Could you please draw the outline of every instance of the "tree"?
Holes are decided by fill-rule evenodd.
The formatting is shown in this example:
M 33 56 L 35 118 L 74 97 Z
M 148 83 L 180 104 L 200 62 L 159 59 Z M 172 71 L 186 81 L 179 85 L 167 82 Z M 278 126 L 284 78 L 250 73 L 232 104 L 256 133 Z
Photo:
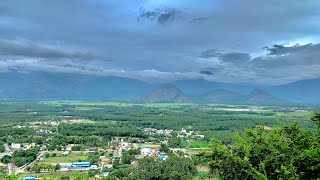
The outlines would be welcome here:
M 134 156 L 129 154 L 127 151 L 126 154 L 125 152 L 122 156 L 122 160 L 121 158 L 122 162 L 122 163 L 126 164 L 130 164 L 132 162 L 130 161 L 134 159 Z
M 5 148 L 4 143 L 3 145 L 0 141 L 0 153 L 4 152 L 5 150 Z
M 1 160 L 1 162 L 7 164 L 11 162 L 12 157 L 8 155 L 5 155 Z
M 74 146 L 72 146 L 71 149 L 73 151 L 80 151 L 84 148 L 82 146 L 78 145 Z
M 315 113 L 313 117 L 311 119 L 318 127 L 319 131 L 320 129 L 320 113 Z
M 56 164 L 54 168 L 55 171 L 62 169 L 61 168 L 60 164 Z
M 127 152 L 128 154 L 133 155 L 137 155 L 141 154 L 141 151 L 138 149 L 129 149 Z
M 247 129 L 244 133 L 236 135 L 236 140 L 232 146 L 227 146 L 222 144 L 221 141 L 216 140 L 212 140 L 211 145 L 212 148 L 210 152 L 204 154 L 206 160 L 212 174 L 216 173 L 224 179 L 315 179 L 319 178 L 320 166 L 320 141 L 319 134 L 315 134 L 304 130 L 298 126 L 297 121 L 294 124 L 285 126 L 276 127 L 270 130 L 265 129 L 264 126 L 259 126 L 253 129 Z
M 62 175 L 60 179 L 63 180 L 70 180 L 70 176 L 66 175 Z
M 180 156 L 174 155 L 172 155 L 168 157 L 166 161 L 161 161 L 157 158 L 149 157 L 144 157 L 144 158 L 140 160 L 139 165 L 136 171 L 133 172 L 133 179 L 169 179 L 176 180 L 180 179 L 185 180 L 192 179 L 193 177 L 197 172 L 196 166 L 192 160 L 188 158 L 185 158 L 184 155 Z
M 140 160 L 138 169 L 138 173 L 137 174 L 138 178 L 136 179 L 161 179 L 162 174 L 161 169 L 161 163 L 159 159 L 156 159 L 152 157 L 144 157 L 144 158 Z
M 171 139 L 168 141 L 168 146 L 171 147 L 175 148 L 176 147 L 181 147 L 182 142 L 181 139 L 181 138 L 176 137 Z
M 116 157 L 113 161 L 112 164 L 115 169 L 117 169 L 120 164 L 120 158 Z
M 170 150 L 167 145 L 163 144 L 161 144 L 160 151 L 161 152 L 165 152 L 166 153 L 170 152 Z
M 100 158 L 99 153 L 97 152 L 93 153 L 90 153 L 88 157 L 88 161 L 92 164 L 96 164 L 95 163 L 99 162 Z

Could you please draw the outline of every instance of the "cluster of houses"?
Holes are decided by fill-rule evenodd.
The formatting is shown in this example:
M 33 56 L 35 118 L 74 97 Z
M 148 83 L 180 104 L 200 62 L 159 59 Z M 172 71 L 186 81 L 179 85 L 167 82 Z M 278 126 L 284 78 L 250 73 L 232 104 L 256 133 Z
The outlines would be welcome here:
M 166 130 L 168 129 L 163 130 L 151 128 L 144 128 L 143 130 L 145 134 L 150 135 L 154 135 L 167 136 L 171 136 L 171 133 L 175 130 Z
M 41 130 L 37 130 L 36 133 L 41 134 L 52 134 L 53 132 L 47 129 L 39 129 Z
M 180 132 L 179 130 L 177 137 L 184 138 L 204 138 L 205 136 L 200 134 L 199 132 L 195 131 L 187 131 L 186 129 L 182 128 Z
M 9 146 L 12 151 L 19 149 L 26 150 L 31 149 L 29 148 L 35 147 L 36 144 L 34 143 L 11 143 L 11 145 Z
M 183 138 L 204 138 L 204 135 L 202 135 L 197 131 L 187 131 L 187 130 L 183 128 L 179 131 L 170 130 L 166 129 L 164 130 L 152 128 L 144 128 L 143 130 L 145 134 L 150 135 L 157 135 L 162 136 L 171 137 L 173 132 L 177 132 L 178 134 L 177 138 L 178 137 Z
M 126 142 L 122 139 L 121 140 L 116 150 L 115 149 L 114 157 L 121 157 L 123 151 L 127 151 L 133 148 L 139 149 L 141 153 L 139 155 L 135 155 L 135 159 L 141 159 L 146 156 L 149 156 L 157 158 L 157 157 L 161 159 L 161 160 L 165 160 L 167 157 L 164 152 L 160 152 L 160 148 L 161 146 L 159 145 L 145 144 L 141 146 L 141 144 L 132 143 Z M 134 163 L 133 161 L 132 164 Z
M 37 122 L 31 122 L 28 124 L 33 125 L 42 125 L 57 126 L 58 124 L 58 122 L 54 121 L 39 121 Z

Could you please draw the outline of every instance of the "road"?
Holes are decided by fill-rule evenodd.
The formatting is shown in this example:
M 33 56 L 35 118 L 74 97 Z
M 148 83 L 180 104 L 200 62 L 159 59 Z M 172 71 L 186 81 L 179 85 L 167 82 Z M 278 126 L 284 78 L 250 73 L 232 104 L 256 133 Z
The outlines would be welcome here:
M 11 175 L 15 174 L 17 172 L 17 168 L 13 163 L 9 163 L 8 166 L 8 174 Z
M 28 164 L 26 164 L 23 166 L 17 169 L 17 172 L 20 173 L 25 172 L 25 169 L 29 166 L 35 164 L 40 158 L 41 157 L 43 156 L 46 151 L 40 151 L 40 153 L 34 161 Z

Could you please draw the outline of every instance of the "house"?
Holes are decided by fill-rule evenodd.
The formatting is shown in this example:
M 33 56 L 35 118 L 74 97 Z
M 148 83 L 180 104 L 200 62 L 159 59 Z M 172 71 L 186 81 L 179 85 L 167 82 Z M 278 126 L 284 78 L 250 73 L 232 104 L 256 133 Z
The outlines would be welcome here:
M 162 161 L 165 161 L 166 160 L 168 156 L 164 155 L 161 155 L 157 157 Z
M 108 176 L 109 174 L 109 172 L 103 172 L 102 175 L 104 177 Z
M 65 156 L 69 155 L 70 151 L 66 151 L 62 152 L 62 155 Z
M 132 148 L 132 144 L 127 142 L 123 142 L 122 141 L 121 146 L 124 150 L 128 150 Z
M 40 148 L 40 151 L 43 151 L 47 149 L 46 145 L 42 145 Z
M 27 150 L 31 148 L 33 146 L 31 144 L 27 143 L 22 143 L 21 146 L 25 149 L 23 150 Z
M 186 129 L 182 128 L 181 131 L 181 133 L 185 134 L 187 131 Z
M 21 148 L 21 144 L 19 143 L 12 143 L 11 145 L 11 149 L 20 149 Z
M 77 146 L 79 144 L 68 144 L 66 148 L 67 151 L 71 151 L 73 146 Z
M 142 159 L 144 157 L 141 155 L 135 155 L 135 159 Z
M 195 138 L 205 138 L 205 136 L 203 135 L 194 135 Z
M 107 164 L 103 167 L 112 168 L 114 166 L 111 164 Z
M 146 146 L 147 147 L 143 147 L 141 150 L 141 155 L 146 156 L 150 154 L 151 154 L 151 148 Z

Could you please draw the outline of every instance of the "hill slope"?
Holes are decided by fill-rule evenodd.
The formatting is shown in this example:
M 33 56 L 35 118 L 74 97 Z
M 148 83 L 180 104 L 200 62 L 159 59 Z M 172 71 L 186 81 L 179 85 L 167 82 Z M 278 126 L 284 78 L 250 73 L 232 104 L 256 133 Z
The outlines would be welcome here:
M 90 75 L 68 74 L 58 74 L 42 72 L 32 72 L 24 74 L 15 72 L 8 72 L 4 73 L 0 73 L 0 99 L 23 100 L 83 100 L 116 101 L 130 101 L 139 100 L 140 97 L 150 91 L 153 87 L 152 85 L 136 80 L 128 78 L 109 77 Z
M 255 89 L 248 95 L 247 99 L 247 103 L 253 104 L 264 105 L 278 105 L 289 104 L 289 102 L 275 97 L 269 93 L 263 90 L 259 89 Z
M 150 93 L 148 95 L 141 97 L 141 101 L 143 102 L 147 102 L 151 103 L 155 102 L 159 102 L 178 103 L 189 103 L 192 101 L 182 93 L 175 85 L 171 84 L 162 84 L 160 85 Z
M 240 93 L 233 91 L 222 89 L 216 89 L 218 90 L 213 90 L 208 93 L 204 94 L 205 95 L 200 96 L 199 100 L 205 103 L 238 103 L 243 102 L 244 98 Z
M 303 103 L 320 104 L 320 79 L 310 79 L 308 80 L 303 80 L 283 85 L 278 86 L 268 87 L 265 89 L 267 90 L 276 96 L 284 98 L 296 103 Z

